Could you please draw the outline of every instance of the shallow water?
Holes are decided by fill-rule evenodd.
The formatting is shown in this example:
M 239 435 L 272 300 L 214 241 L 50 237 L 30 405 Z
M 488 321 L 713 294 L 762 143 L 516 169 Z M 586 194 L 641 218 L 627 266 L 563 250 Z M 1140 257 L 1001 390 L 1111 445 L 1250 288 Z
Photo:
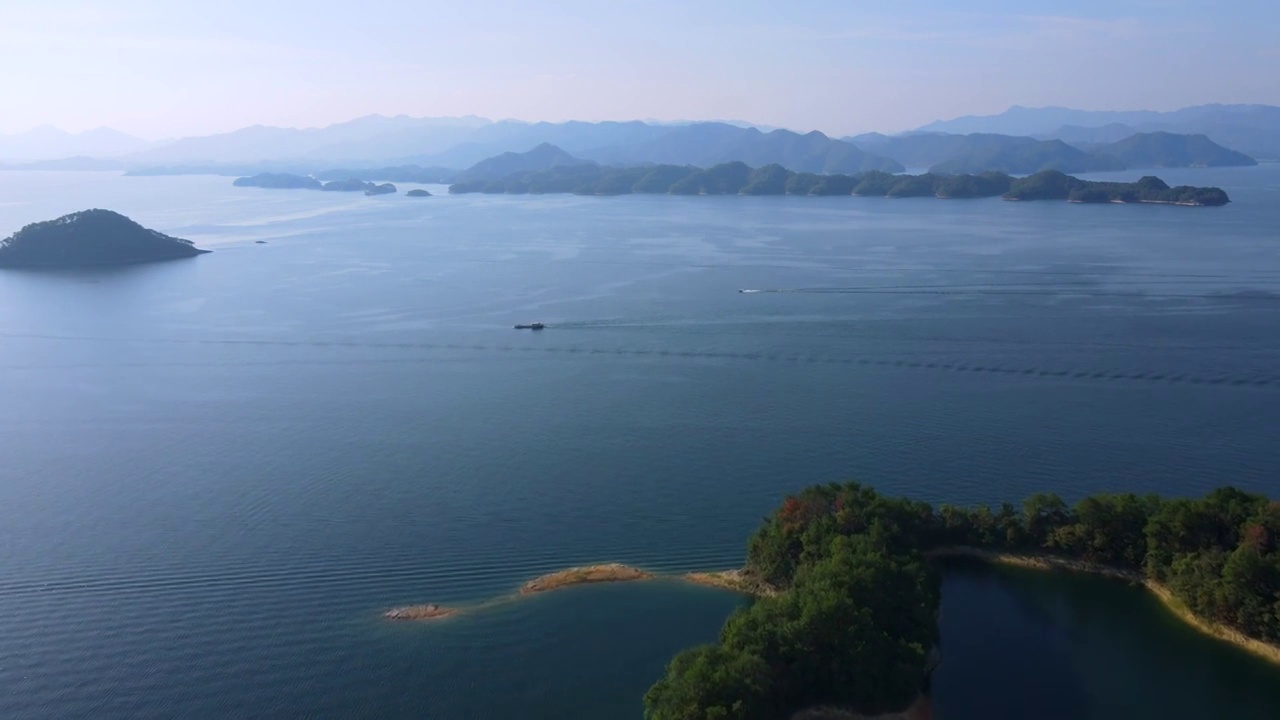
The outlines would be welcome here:
M 665 572 L 739 565 L 748 533 L 788 490 L 851 477 L 934 502 L 993 502 L 1050 489 L 1070 498 L 1107 489 L 1194 495 L 1226 482 L 1280 496 L 1276 478 L 1279 428 L 1280 167 L 1233 169 L 1161 173 L 1168 181 L 1224 185 L 1237 201 L 1224 209 L 848 198 L 355 197 L 231 187 L 227 177 L 131 178 L 89 173 L 0 173 L 0 236 L 32 221 L 99 205 L 216 251 L 189 261 L 95 272 L 0 273 L 0 711 L 2 717 L 232 717 L 281 713 L 319 717 L 638 717 L 641 697 L 674 649 L 712 639 L 736 597 L 665 583 L 572 590 L 428 627 L 385 626 L 380 610 L 414 602 L 466 603 L 505 594 L 533 575 L 573 564 L 617 560 Z M 939 709 L 949 717 L 984 717 L 969 700 L 1001 692 L 1007 667 L 991 664 L 982 688 L 939 680 Z M 943 630 L 991 620 L 984 596 L 949 592 Z M 1157 655 L 1180 668 L 1200 667 L 1208 641 L 1183 635 Z M 1153 655 L 1139 639 L 1097 655 L 1143 666 Z M 1140 675 L 1132 685 L 1105 698 L 1161 691 L 1164 682 Z M 1207 696 L 1241 689 L 1206 677 Z M 1069 635 L 1080 619 L 1062 614 L 1052 626 Z M 538 334 L 510 328 L 533 319 L 551 326 Z

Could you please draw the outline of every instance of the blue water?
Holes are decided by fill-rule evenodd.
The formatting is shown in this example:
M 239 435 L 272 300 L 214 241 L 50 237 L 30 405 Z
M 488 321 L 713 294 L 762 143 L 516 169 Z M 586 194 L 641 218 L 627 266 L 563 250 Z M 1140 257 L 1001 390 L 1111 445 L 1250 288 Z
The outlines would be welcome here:
M 188 261 L 93 272 L 3 272 L 0 284 L 0 717 L 244 717 L 639 718 L 641 696 L 676 649 L 712 639 L 737 597 L 671 583 L 576 589 L 427 626 L 386 625 L 379 611 L 408 602 L 469 603 L 508 593 L 529 577 L 568 565 L 617 560 L 664 572 L 740 565 L 746 536 L 785 493 L 811 483 L 853 478 L 936 502 L 995 502 L 1049 489 L 1070 498 L 1105 489 L 1194 495 L 1224 482 L 1280 496 L 1280 341 L 1280 166 L 1160 173 L 1169 183 L 1221 184 L 1237 202 L 1220 209 L 912 199 L 446 196 L 421 199 L 233 188 L 225 177 L 131 178 L 91 173 L 0 173 L 0 233 L 85 207 L 107 207 L 216 251 Z M 947 644 L 951 667 L 986 663 L 989 688 L 939 680 L 939 716 L 981 718 L 975 700 L 1001 690 L 1000 653 L 965 654 L 973 642 Z M 1202 714 L 1241 694 L 1278 709 L 1279 672 L 1244 687 L 1206 680 Z M 984 603 L 964 578 L 949 581 L 942 630 L 962 634 Z M 1183 635 L 1166 654 L 1192 668 L 1206 656 L 1205 640 Z M 998 585 L 1011 598 L 1063 593 L 1013 578 Z M 1151 652 L 1137 639 L 1106 651 L 1139 663 Z M 511 324 L 539 320 L 551 326 L 541 333 L 515 332 Z M 1080 618 L 1059 618 L 1053 627 L 1069 635 Z

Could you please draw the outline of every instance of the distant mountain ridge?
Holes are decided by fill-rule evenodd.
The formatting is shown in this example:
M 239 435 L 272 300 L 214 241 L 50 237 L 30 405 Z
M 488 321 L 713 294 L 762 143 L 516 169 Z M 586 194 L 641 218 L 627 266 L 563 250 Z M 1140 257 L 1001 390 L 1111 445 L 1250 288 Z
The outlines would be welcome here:
M 186 139 L 130 157 L 136 165 L 199 166 L 211 163 L 234 166 L 273 164 L 277 170 L 291 162 L 300 168 L 319 165 L 396 164 L 443 168 L 466 168 L 504 153 L 523 153 L 542 144 L 550 144 L 582 160 L 610 164 L 663 163 L 709 165 L 737 160 L 759 165 L 777 162 L 793 170 L 819 172 L 901 171 L 902 165 L 816 131 L 802 135 L 785 129 L 765 132 L 753 127 L 708 122 L 683 125 L 656 125 L 638 121 L 593 123 L 576 121 L 557 123 L 489 122 L 479 118 L 388 118 L 373 116 L 323 128 L 302 130 L 256 126 L 218 135 Z
M 894 158 L 909 167 L 928 168 L 931 172 L 947 174 L 978 173 L 992 171 L 1013 174 L 1030 174 L 1046 170 L 1057 170 L 1068 174 L 1139 168 L 1234 166 L 1255 165 L 1256 161 L 1247 155 L 1222 147 L 1203 135 L 1182 135 L 1163 132 L 1149 133 L 1131 133 L 1118 142 L 1069 144 L 1059 139 L 1042 140 L 1030 137 L 982 133 L 964 135 L 924 132 L 893 137 L 877 134 L 869 134 L 848 139 L 875 152 Z M 1111 136 L 1124 126 L 1112 125 L 1102 137 Z
M 1218 145 L 1203 134 L 1183 135 L 1160 131 L 1149 133 L 1138 133 L 1113 143 L 1083 147 L 1096 155 L 1115 157 L 1124 162 L 1128 167 L 1149 168 L 1245 166 L 1256 165 L 1256 160 L 1244 154 Z
M 151 142 L 108 128 L 99 128 L 76 134 L 66 132 L 50 126 L 42 126 L 23 133 L 8 135 L 0 135 L 0 162 L 20 163 L 80 157 L 92 157 L 98 159 L 122 156 L 140 151 L 152 146 Z
M 456 118 L 414 118 L 406 116 L 389 117 L 372 115 L 320 128 L 295 129 L 256 125 L 231 132 L 205 136 L 183 138 L 166 145 L 132 155 L 129 159 L 137 165 L 167 165 L 193 163 L 245 164 L 272 161 L 312 161 L 335 162 L 397 159 L 414 152 L 442 152 L 463 141 L 478 128 L 491 124 L 489 120 L 472 116 Z
M 0 136 L 0 163 L 11 169 L 123 169 L 135 174 L 179 173 L 204 168 L 230 174 L 244 174 L 254 167 L 259 172 L 314 172 L 330 168 L 391 168 L 409 166 L 458 170 L 506 152 L 523 153 L 546 142 L 578 158 L 608 165 L 664 164 L 709 166 L 737 160 L 759 167 L 775 163 L 798 172 L 847 173 L 877 169 L 896 173 L 906 166 L 931 167 L 950 161 L 952 170 L 997 169 L 1019 173 L 1049 167 L 1082 172 L 1102 167 L 1064 147 L 1029 143 L 1060 141 L 1088 153 L 1092 146 L 1117 142 L 1137 133 L 1163 132 L 1205 136 L 1211 141 L 1250 156 L 1280 159 L 1280 107 L 1260 105 L 1204 105 L 1171 112 L 1084 111 L 1058 107 L 1036 108 L 1014 107 L 998 115 L 962 117 L 928 124 L 919 130 L 891 136 L 873 132 L 842 140 L 814 131 L 804 133 L 731 122 L 551 122 L 494 121 L 474 116 L 452 117 L 367 116 L 323 127 L 298 129 L 255 125 L 230 132 L 182 139 L 157 145 L 105 129 L 73 135 L 48 127 L 13 136 Z M 903 150 L 904 139 L 923 135 L 1004 136 L 1006 140 L 914 140 L 921 148 Z M 965 146 L 945 154 L 928 143 Z
M 1089 172 L 1123 169 L 1125 165 L 1113 158 L 1096 156 L 1057 140 L 1039 140 L 1029 137 L 977 133 L 966 135 L 935 133 L 920 133 L 897 137 L 874 135 L 860 136 L 866 149 L 891 157 L 909 167 L 927 167 L 932 172 L 954 174 L 994 171 L 1012 174 L 1029 174 L 1053 168 L 1068 173 Z
M 1151 111 L 1088 111 L 1057 107 L 1030 108 L 1015 106 L 999 114 L 984 116 L 966 116 L 944 121 L 937 121 L 918 128 L 917 132 L 974 133 L 992 133 L 1033 136 L 1050 136 L 1066 126 L 1077 128 L 1096 128 L 1119 124 L 1140 132 L 1164 131 L 1181 134 L 1203 134 L 1225 147 L 1262 159 L 1280 159 L 1280 107 L 1256 104 L 1206 104 L 1167 112 Z
M 457 182 L 497 180 L 517 173 L 542 171 L 560 167 L 567 167 L 583 165 L 595 165 L 594 162 L 580 159 L 549 143 L 543 143 L 524 153 L 507 152 L 481 161 L 459 175 Z

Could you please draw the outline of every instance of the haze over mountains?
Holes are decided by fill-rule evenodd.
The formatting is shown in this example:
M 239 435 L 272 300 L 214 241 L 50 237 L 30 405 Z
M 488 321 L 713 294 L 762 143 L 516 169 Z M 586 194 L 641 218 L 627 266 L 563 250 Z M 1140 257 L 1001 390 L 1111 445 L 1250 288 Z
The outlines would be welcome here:
M 1252 157 L 1280 158 L 1280 108 L 1257 105 L 1205 105 L 1172 112 L 1100 112 L 1053 108 L 1012 108 L 998 115 L 940 121 L 894 137 L 875 133 L 837 140 L 820 132 L 766 131 L 737 123 L 563 122 L 492 121 L 475 116 L 428 118 L 369 116 L 321 128 L 300 129 L 254 126 L 227 133 L 182 139 L 157 145 L 106 129 L 71 135 L 48 127 L 13 136 L 0 136 L 0 162 L 19 164 L 42 160 L 41 168 L 122 169 L 148 172 L 191 172 L 233 168 L 239 174 L 262 171 L 318 172 L 335 168 L 396 167 L 415 177 L 416 167 L 433 169 L 426 177 L 445 176 L 447 169 L 460 170 L 505 153 L 524 153 L 545 143 L 578 160 L 613 166 L 667 164 L 706 167 L 737 160 L 756 167 L 776 163 L 794 172 L 855 173 L 876 170 L 899 172 L 908 167 L 951 173 L 996 171 L 1018 174 L 1053 168 L 1069 173 L 1140 167 L 1252 164 Z
M 1260 159 L 1280 160 L 1280 107 L 1254 104 L 1230 105 L 1211 104 L 1184 108 L 1168 112 L 1144 111 L 1085 111 L 1058 107 L 1030 108 L 1015 106 L 1000 114 L 988 116 L 967 116 L 931 123 L 920 128 L 916 132 L 969 133 L 993 133 L 1061 139 L 1065 141 L 1114 142 L 1134 133 L 1162 131 L 1183 134 L 1204 134 L 1217 143 Z M 1089 135 L 1081 130 L 1107 128 L 1102 135 Z
M 26 162 L 77 157 L 110 158 L 138 152 L 152 146 L 153 143 L 107 128 L 99 128 L 76 134 L 68 133 L 47 125 L 21 133 L 9 135 L 0 135 L 0 160 L 15 162 Z

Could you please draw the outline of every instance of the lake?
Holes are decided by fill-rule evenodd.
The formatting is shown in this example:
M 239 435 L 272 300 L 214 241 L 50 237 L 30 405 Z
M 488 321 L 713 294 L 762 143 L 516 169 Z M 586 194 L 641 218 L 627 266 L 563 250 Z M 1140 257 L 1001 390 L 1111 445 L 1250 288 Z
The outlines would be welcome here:
M 1070 500 L 1101 490 L 1196 495 L 1223 483 L 1280 496 L 1280 238 L 1280 165 L 1159 172 L 1168 182 L 1224 186 L 1235 202 L 1222 208 L 883 198 L 478 196 L 382 197 L 233 187 L 218 176 L 135 178 L 103 173 L 0 173 L 0 235 L 75 210 L 102 206 L 216 252 L 186 261 L 89 272 L 0 272 L 0 717 L 640 718 L 642 695 L 676 650 L 712 639 L 739 597 L 669 582 L 580 588 L 486 609 L 433 626 L 386 624 L 379 612 L 406 603 L 468 604 L 508 594 L 533 575 L 576 564 L 616 561 L 664 572 L 739 566 L 749 534 L 786 493 L 817 482 L 853 479 L 936 503 L 993 503 L 1051 490 Z M 946 659 L 935 680 L 938 718 L 1075 718 L 1280 717 L 1280 672 L 1170 622 L 1147 597 L 1121 585 L 1050 575 L 965 567 L 946 574 L 941 625 Z M 541 333 L 511 329 L 530 320 L 548 323 Z

